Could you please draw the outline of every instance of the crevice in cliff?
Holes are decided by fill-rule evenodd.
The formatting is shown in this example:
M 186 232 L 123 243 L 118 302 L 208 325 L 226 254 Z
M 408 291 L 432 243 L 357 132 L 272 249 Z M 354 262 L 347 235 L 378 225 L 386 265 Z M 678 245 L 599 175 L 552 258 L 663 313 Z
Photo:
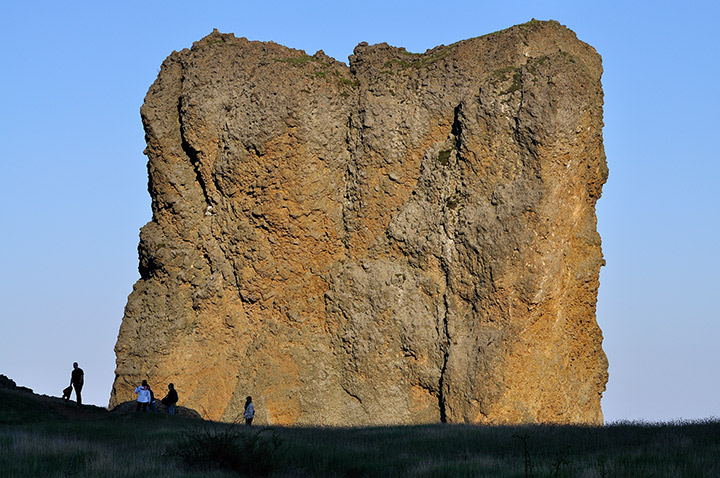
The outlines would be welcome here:
M 185 136 L 185 125 L 183 124 L 182 103 L 182 98 L 179 98 L 177 105 L 179 129 L 181 143 L 181 147 L 183 151 L 188 158 L 194 170 L 196 180 L 201 189 L 207 208 L 211 208 L 212 206 L 205 181 L 200 170 L 199 152 L 192 147 Z
M 346 146 L 349 158 L 344 173 L 344 185 L 342 211 L 343 235 L 342 241 L 346 249 L 350 249 L 351 243 L 350 239 L 354 228 L 351 217 L 357 206 L 358 184 L 358 170 L 357 151 L 361 142 L 359 135 L 359 129 L 362 127 L 354 123 L 354 117 L 355 113 L 351 113 L 347 120 L 347 127 Z
M 346 391 L 346 394 L 354 399 L 358 402 L 358 404 L 362 405 L 362 399 L 357 395 L 348 390 L 349 389 L 344 386 L 342 388 L 345 393 Z
M 454 145 L 455 149 L 459 152 L 461 147 L 462 124 L 460 118 L 463 113 L 462 110 L 462 102 L 454 108 L 453 115 L 453 122 L 451 128 L 451 134 L 455 140 Z
M 448 310 L 447 289 L 443 296 L 444 306 L 444 312 L 442 320 L 442 327 L 441 346 L 443 350 L 443 364 L 441 370 L 438 387 L 438 403 L 441 423 L 446 423 L 447 419 L 446 400 L 444 386 L 445 388 L 445 376 L 449 359 L 450 345 L 450 340 L 448 328 Z
M 445 280 L 445 290 L 443 294 L 443 303 L 444 311 L 442 317 L 440 335 L 441 349 L 443 353 L 443 362 L 439 382 L 438 402 L 441 422 L 445 423 L 448 419 L 447 414 L 447 370 L 452 342 L 449 330 L 449 314 L 450 304 L 449 295 L 452 291 L 451 282 L 451 271 L 455 245 L 454 236 L 458 218 L 458 204 L 464 200 L 461 189 L 457 187 L 458 183 L 462 183 L 462 177 L 458 177 L 458 170 L 452 171 L 448 170 L 445 178 L 447 188 L 445 192 L 447 196 L 444 201 L 445 204 L 441 229 L 445 238 L 442 252 L 439 257 Z M 462 136 L 463 132 L 462 109 L 463 105 L 461 103 L 453 108 L 453 122 L 451 128 L 451 137 L 452 145 L 455 151 L 456 161 L 462 160 L 461 152 L 463 145 Z

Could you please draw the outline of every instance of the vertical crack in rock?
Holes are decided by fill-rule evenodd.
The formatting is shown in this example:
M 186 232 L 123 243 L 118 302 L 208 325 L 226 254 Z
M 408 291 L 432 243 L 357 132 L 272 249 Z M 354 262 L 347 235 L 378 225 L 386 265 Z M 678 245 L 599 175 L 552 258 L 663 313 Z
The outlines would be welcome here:
M 457 238 L 456 233 L 451 223 L 455 217 L 455 209 L 460 201 L 460 195 L 456 185 L 450 187 L 443 201 L 444 214 L 442 223 L 443 239 L 443 252 L 441 260 L 445 285 L 445 291 L 442 297 L 443 303 L 442 326 L 440 337 L 440 342 L 443 355 L 438 390 L 438 398 L 440 422 L 444 423 L 448 421 L 446 397 L 447 393 L 446 380 L 447 369 L 452 346 L 452 338 L 449 329 L 449 316 L 450 312 L 449 294 L 453 293 L 453 287 L 451 280 L 453 256 L 457 255 L 454 245 Z M 460 118 L 462 102 L 453 108 L 453 119 L 450 133 L 453 150 L 448 155 L 444 162 L 450 167 L 454 157 L 454 161 L 458 162 L 462 161 L 461 151 L 463 146 L 462 141 L 462 127 Z M 454 178 L 450 183 L 462 182 L 462 178 Z
M 157 388 L 173 381 L 185 405 L 212 419 L 231 421 L 241 415 L 246 395 L 254 397 L 257 423 L 343 426 L 443 422 L 489 423 L 603 423 L 600 401 L 607 379 L 607 363 L 595 314 L 600 267 L 604 264 L 594 208 L 607 176 L 602 139 L 602 62 L 595 50 L 557 22 L 533 22 L 415 54 L 386 44 L 358 44 L 346 65 L 318 52 L 313 55 L 270 42 L 255 42 L 216 31 L 166 59 L 142 106 L 153 218 L 139 233 L 140 278 L 128 299 L 116 346 L 117 366 L 110 406 L 134 399 L 134 387 L 144 378 Z
M 182 98 L 179 98 L 177 105 L 177 110 L 182 151 L 184 152 L 193 168 L 195 173 L 195 178 L 202 192 L 206 204 L 208 208 L 211 208 L 212 206 L 206 185 L 201 170 L 201 161 L 199 157 L 199 152 L 192 147 L 186 138 L 185 127 L 183 123 Z
M 445 396 L 445 376 L 450 353 L 451 342 L 451 338 L 448 331 L 448 310 L 447 295 L 443 295 L 444 311 L 442 322 L 441 347 L 443 355 L 442 367 L 440 373 L 440 377 L 438 385 L 438 396 L 439 418 L 441 423 L 447 423 L 447 416 Z
M 353 115 L 350 115 L 347 123 L 346 150 L 348 154 L 348 160 L 344 171 L 342 215 L 343 233 L 342 241 L 346 249 L 350 248 L 350 237 L 354 229 L 353 220 L 355 205 L 357 201 L 357 184 L 358 180 L 357 175 L 358 125 L 354 125 Z

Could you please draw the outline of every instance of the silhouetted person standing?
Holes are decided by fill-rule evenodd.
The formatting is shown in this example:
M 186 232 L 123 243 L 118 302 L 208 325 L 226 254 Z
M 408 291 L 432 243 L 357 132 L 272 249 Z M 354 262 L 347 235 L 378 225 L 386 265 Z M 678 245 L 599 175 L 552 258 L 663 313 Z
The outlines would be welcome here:
M 79 367 L 77 362 L 73 362 L 73 370 L 71 373 L 71 379 L 70 384 L 75 391 L 78 406 L 82 404 L 81 391 L 84 384 L 84 374 L 83 370 Z
M 157 413 L 157 409 L 156 400 L 154 394 L 154 393 L 149 385 L 148 384 L 148 388 L 150 393 L 150 401 L 148 404 L 148 411 L 152 411 L 153 413 Z
M 168 383 L 168 393 L 161 401 L 167 408 L 167 413 L 170 415 L 175 415 L 175 410 L 176 404 L 178 400 L 178 395 L 173 383 Z
M 244 416 L 246 423 L 249 427 L 252 423 L 254 416 L 254 406 L 252 402 L 252 399 L 249 395 L 246 400 L 245 406 L 244 409 Z

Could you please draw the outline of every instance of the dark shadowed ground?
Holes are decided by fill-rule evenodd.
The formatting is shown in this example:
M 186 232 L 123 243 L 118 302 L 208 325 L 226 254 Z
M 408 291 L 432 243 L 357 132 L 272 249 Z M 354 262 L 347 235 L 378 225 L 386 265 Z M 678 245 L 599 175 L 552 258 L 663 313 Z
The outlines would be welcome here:
M 338 428 L 258 427 L 212 422 L 180 416 L 170 417 L 163 413 L 136 413 L 132 401 L 112 412 L 93 406 L 78 407 L 59 398 L 36 395 L 26 388 L 0 385 L 0 475 L 4 477 L 127 477 L 150 476 L 200 477 L 258 476 L 287 477 L 586 477 L 720 477 L 720 423 L 716 418 L 700 422 L 662 423 L 619 423 L 601 427 L 557 426 L 527 426 L 505 427 L 436 424 L 416 426 Z

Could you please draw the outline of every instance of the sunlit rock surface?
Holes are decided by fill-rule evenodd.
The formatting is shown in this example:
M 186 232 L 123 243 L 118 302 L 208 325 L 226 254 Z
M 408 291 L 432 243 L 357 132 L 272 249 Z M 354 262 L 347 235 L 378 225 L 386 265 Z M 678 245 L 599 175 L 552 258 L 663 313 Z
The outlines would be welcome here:
M 140 278 L 129 298 L 116 346 L 117 368 L 110 406 L 134 398 L 133 388 L 145 378 L 158 390 L 174 381 L 182 404 L 210 418 L 231 421 L 241 415 L 246 395 L 254 396 L 257 423 L 350 425 L 449 422 L 486 423 L 602 423 L 600 401 L 607 379 L 607 363 L 595 314 L 599 269 L 604 264 L 594 209 L 607 175 L 602 139 L 601 56 L 557 22 L 534 22 L 417 54 L 384 44 L 358 45 L 347 66 L 319 52 L 312 56 L 274 43 L 253 42 L 215 31 L 188 49 L 169 55 L 142 105 L 153 219 L 140 231 Z

